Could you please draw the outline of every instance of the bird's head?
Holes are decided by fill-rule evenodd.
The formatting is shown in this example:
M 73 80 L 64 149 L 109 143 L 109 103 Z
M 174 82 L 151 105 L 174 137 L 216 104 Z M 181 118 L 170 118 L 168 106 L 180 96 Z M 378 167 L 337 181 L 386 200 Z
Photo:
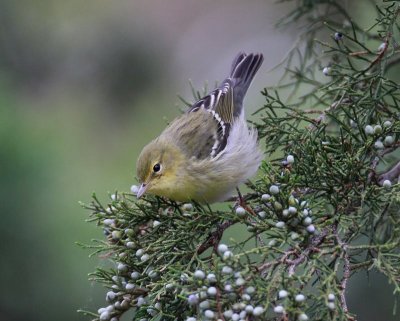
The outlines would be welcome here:
M 145 193 L 155 194 L 156 195 L 170 197 L 174 190 L 176 189 L 179 182 L 179 170 L 184 160 L 182 153 L 176 146 L 159 138 L 154 140 L 144 147 L 137 161 L 137 176 L 141 185 L 137 194 L 138 199 Z

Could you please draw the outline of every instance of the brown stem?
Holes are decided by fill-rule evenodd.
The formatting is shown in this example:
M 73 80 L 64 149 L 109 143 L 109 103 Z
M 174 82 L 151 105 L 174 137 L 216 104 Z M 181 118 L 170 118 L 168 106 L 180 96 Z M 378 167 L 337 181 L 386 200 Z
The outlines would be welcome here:
M 347 98 L 345 98 L 344 93 L 338 100 L 332 103 L 329 107 L 322 111 L 320 113 L 318 117 L 314 119 L 314 124 L 309 125 L 309 129 L 311 130 L 315 130 L 317 127 L 317 125 L 325 121 L 325 120 L 327 113 L 328 113 L 334 110 L 339 106 L 342 104 L 346 104 L 350 103 L 350 100 Z
M 335 239 L 336 237 L 337 242 L 342 249 L 343 250 L 342 254 L 344 263 L 343 270 L 343 277 L 341 282 L 341 286 L 340 299 L 343 311 L 346 315 L 349 321 L 350 320 L 354 320 L 354 317 L 350 316 L 348 313 L 348 308 L 346 298 L 346 291 L 347 283 L 350 277 L 350 270 L 351 272 L 350 264 L 350 260 L 349 255 L 347 249 L 347 243 L 343 242 L 340 237 L 338 233 L 336 227 L 334 230 Z
M 207 250 L 208 248 L 213 247 L 216 249 L 216 247 L 219 243 L 222 237 L 224 231 L 229 227 L 235 223 L 232 221 L 227 221 L 219 225 L 215 231 L 211 233 L 205 242 L 201 244 L 197 250 L 197 254 L 201 254 Z
M 350 271 L 356 270 L 358 269 L 362 269 L 368 267 L 369 267 L 375 262 L 372 259 L 364 262 L 363 262 L 355 264 L 349 266 Z
M 386 172 L 380 174 L 378 178 L 378 182 L 381 186 L 382 185 L 384 180 L 388 180 L 392 181 L 400 176 L 400 161 L 399 161 L 389 170 Z
M 326 228 L 318 235 L 313 237 L 310 243 L 307 248 L 303 251 L 299 257 L 294 260 L 288 260 L 286 261 L 290 264 L 289 269 L 289 276 L 292 276 L 295 272 L 295 268 L 296 270 L 297 266 L 304 262 L 311 252 L 316 250 L 321 244 L 331 229 L 332 228 Z
M 321 244 L 332 229 L 332 227 L 328 227 L 322 231 L 319 235 L 312 237 L 311 241 L 305 250 L 300 254 L 297 249 L 290 249 L 284 252 L 282 256 L 278 260 L 263 263 L 262 265 L 258 267 L 258 271 L 262 272 L 263 270 L 268 269 L 273 266 L 281 264 L 287 264 L 289 267 L 289 276 L 293 275 L 297 266 L 304 262 L 311 252 L 316 251 Z M 289 259 L 292 255 L 297 257 L 293 259 Z
M 375 171 L 377 166 L 378 166 L 380 159 L 377 155 L 372 161 L 371 164 L 370 172 L 369 172 L 367 181 L 369 185 L 369 183 L 376 177 L 376 171 Z
M 389 39 L 391 35 L 389 34 L 388 34 L 383 44 L 384 44 L 383 48 L 379 52 L 377 56 L 364 71 L 365 72 L 369 70 L 382 59 L 386 52 L 388 48 L 389 44 Z
M 218 318 L 221 320 L 225 321 L 225 319 L 223 315 L 221 304 L 220 295 L 220 291 L 218 288 L 217 290 L 216 302 L 217 304 Z

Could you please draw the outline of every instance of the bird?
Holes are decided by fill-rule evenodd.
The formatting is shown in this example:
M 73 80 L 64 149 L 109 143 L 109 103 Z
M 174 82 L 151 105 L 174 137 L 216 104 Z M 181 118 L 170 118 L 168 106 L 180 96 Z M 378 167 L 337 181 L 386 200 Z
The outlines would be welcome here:
M 141 198 L 145 193 L 164 197 L 178 202 L 195 201 L 201 203 L 212 203 L 225 200 L 230 197 L 237 186 L 255 175 L 262 160 L 262 153 L 259 147 L 256 129 L 248 126 L 245 116 L 243 102 L 246 93 L 255 75 L 263 62 L 263 54 L 258 54 L 240 52 L 233 61 L 230 74 L 217 88 L 196 102 L 184 113 L 171 122 L 160 135 L 145 146 L 141 152 L 137 161 L 137 177 L 140 185 L 137 191 L 137 198 Z

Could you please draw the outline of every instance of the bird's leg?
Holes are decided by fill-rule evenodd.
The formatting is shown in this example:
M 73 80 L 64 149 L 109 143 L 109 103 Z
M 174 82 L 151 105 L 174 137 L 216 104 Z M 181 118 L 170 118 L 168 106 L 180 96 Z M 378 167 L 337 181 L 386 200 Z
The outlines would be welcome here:
M 213 247 L 214 251 L 217 252 L 217 248 L 220 241 L 225 230 L 235 222 L 232 221 L 225 221 L 225 222 L 218 225 L 216 230 L 210 234 L 206 240 L 198 247 L 197 252 L 199 255 L 206 251 L 208 248 Z M 246 203 L 245 199 L 242 195 L 238 187 L 236 187 L 237 193 L 238 193 L 238 197 L 236 198 L 235 207 L 237 206 L 241 206 L 242 207 L 253 216 L 257 216 L 253 209 L 249 206 Z
M 222 237 L 224 231 L 235 222 L 231 221 L 226 221 L 223 223 L 218 225 L 216 230 L 210 234 L 205 242 L 204 242 L 198 247 L 197 252 L 199 255 L 206 251 L 208 248 L 213 247 L 214 251 L 217 252 L 218 245 Z
M 245 204 L 243 197 L 238 187 L 236 187 L 236 190 L 238 194 L 238 197 L 237 204 L 241 206 L 244 204 Z
M 237 192 L 238 194 L 238 198 L 236 202 L 238 205 L 242 207 L 248 212 L 254 216 L 256 216 L 256 214 L 252 208 L 246 204 L 246 202 L 241 193 L 238 187 L 236 187 Z

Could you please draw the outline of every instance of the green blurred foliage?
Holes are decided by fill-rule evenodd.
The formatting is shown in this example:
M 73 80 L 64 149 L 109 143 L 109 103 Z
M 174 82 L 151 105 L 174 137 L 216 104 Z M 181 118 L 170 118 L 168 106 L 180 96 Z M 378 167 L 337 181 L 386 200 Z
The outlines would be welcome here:
M 116 189 L 127 190 L 134 181 L 135 158 L 144 141 L 152 133 L 135 114 L 149 108 L 143 98 L 159 84 L 158 72 L 164 74 L 154 42 L 159 50 L 164 42 L 150 32 L 141 36 L 118 29 L 118 25 L 101 25 L 101 16 L 107 8 L 88 7 L 80 13 L 81 5 L 76 1 L 67 5 L 59 1 L 27 2 L 3 1 L 0 5 L 0 120 L 0 205 L 2 216 L 0 249 L 4 256 L 0 264 L 0 281 L 3 289 L 0 304 L 0 320 L 77 320 L 86 318 L 76 312 L 78 308 L 95 307 L 97 302 L 104 300 L 102 293 L 87 281 L 87 275 L 96 265 L 104 263 L 88 259 L 88 252 L 80 249 L 74 242 L 87 241 L 94 237 L 101 237 L 101 232 L 85 222 L 86 214 L 80 208 L 77 201 L 87 199 L 95 188 L 103 195 Z M 70 16 L 69 9 L 79 14 L 73 18 L 76 30 L 67 33 Z M 85 15 L 90 13 L 90 9 L 96 10 L 88 27 Z M 153 123 L 160 128 L 163 122 L 161 117 Z M 143 138 L 137 135 L 142 129 L 145 134 Z

